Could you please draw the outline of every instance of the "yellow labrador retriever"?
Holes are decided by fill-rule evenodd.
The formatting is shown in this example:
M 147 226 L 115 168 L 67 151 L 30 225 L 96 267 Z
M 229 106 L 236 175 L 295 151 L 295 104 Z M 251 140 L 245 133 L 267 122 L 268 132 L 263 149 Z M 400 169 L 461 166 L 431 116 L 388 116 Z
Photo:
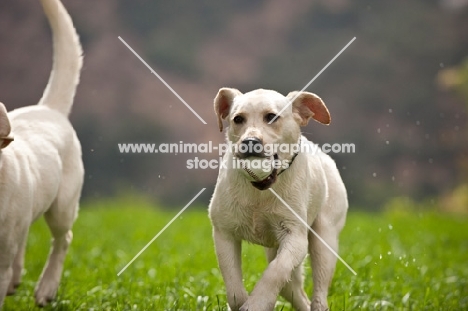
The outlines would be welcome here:
M 273 169 L 269 176 L 260 181 L 250 181 L 234 164 L 236 159 L 255 158 L 266 159 L 265 152 L 253 151 L 249 148 L 233 148 L 223 155 L 228 167 L 221 167 L 209 210 L 218 262 L 226 287 L 228 304 L 232 310 L 255 311 L 273 310 L 279 293 L 298 310 L 327 310 L 328 289 L 334 273 L 336 258 L 280 200 L 270 191 L 264 191 L 271 188 L 310 226 L 318 233 L 328 245 L 337 251 L 339 234 L 344 225 L 348 206 L 346 190 L 334 161 L 327 155 L 321 152 L 282 152 L 280 147 L 273 157 L 288 166 Z M 223 120 L 228 120 L 227 141 L 234 146 L 299 145 L 312 144 L 301 135 L 300 126 L 306 125 L 310 118 L 324 124 L 329 124 L 330 118 L 328 110 L 322 100 L 314 94 L 306 92 L 292 92 L 286 97 L 274 91 L 260 89 L 244 94 L 235 89 L 221 88 L 213 102 L 220 129 L 223 130 Z M 241 257 L 241 244 L 243 240 L 264 246 L 269 264 L 263 275 L 249 295 L 242 282 Z M 314 288 L 311 302 L 303 289 L 302 263 L 309 251 L 312 265 Z
M 46 89 L 38 105 L 25 107 L 7 113 L 4 105 L 0 103 L 0 285 L 0 309 L 7 293 L 12 294 L 20 282 L 28 230 L 31 223 L 43 214 L 53 236 L 50 254 L 35 291 L 36 305 L 43 306 L 55 297 L 60 282 L 65 256 L 72 237 L 72 225 L 77 215 L 84 173 L 80 144 L 74 130 L 67 117 L 71 109 L 82 66 L 82 50 L 71 19 L 59 0 L 40 0 L 52 29 L 54 58 L 52 71 Z

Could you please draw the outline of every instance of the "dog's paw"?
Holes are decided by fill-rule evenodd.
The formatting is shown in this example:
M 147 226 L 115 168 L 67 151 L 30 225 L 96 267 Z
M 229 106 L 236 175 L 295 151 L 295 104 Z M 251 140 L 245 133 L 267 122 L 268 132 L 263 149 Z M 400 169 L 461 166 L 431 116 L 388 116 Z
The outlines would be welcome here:
M 311 306 L 310 310 L 313 311 L 329 311 L 329 309 L 326 300 L 324 304 L 320 299 L 314 298 L 311 304 Z
M 249 310 L 251 311 L 256 310 L 254 308 L 250 306 L 248 302 L 244 303 L 239 309 L 239 311 L 249 311 Z
M 54 300 L 55 296 L 55 294 L 53 295 L 49 295 L 37 294 L 36 292 L 35 297 L 36 305 L 39 307 L 43 307 L 47 306 L 50 302 Z
M 236 310 L 234 311 L 240 310 L 240 307 L 246 302 L 248 298 L 248 294 L 247 293 L 244 288 L 244 290 L 237 292 L 237 294 L 228 294 L 228 303 L 232 311 Z
M 249 299 L 248 301 L 243 304 L 239 310 L 240 311 L 273 311 L 275 306 L 275 302 L 271 303 L 273 304 L 263 301 L 253 301 Z
M 20 282 L 16 283 L 17 282 L 11 282 L 9 285 L 8 289 L 7 290 L 7 295 L 14 295 L 16 291 L 16 288 L 18 288 L 20 284 Z
M 35 297 L 36 305 L 40 307 L 44 307 L 52 301 L 53 301 L 56 295 L 58 284 L 54 284 L 54 282 L 49 282 L 51 283 L 44 282 L 41 280 L 38 285 L 35 291 Z

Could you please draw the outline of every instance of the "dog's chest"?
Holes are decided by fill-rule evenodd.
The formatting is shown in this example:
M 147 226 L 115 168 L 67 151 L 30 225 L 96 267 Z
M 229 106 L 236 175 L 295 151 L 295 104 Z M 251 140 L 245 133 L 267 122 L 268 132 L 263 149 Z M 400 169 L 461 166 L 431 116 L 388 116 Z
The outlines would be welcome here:
M 235 221 L 231 223 L 231 233 L 238 239 L 245 240 L 249 242 L 271 248 L 278 247 L 282 236 L 289 233 L 290 231 L 281 219 L 280 215 L 278 215 L 270 210 L 255 208 L 243 209 L 243 213 L 239 214 L 234 217 Z

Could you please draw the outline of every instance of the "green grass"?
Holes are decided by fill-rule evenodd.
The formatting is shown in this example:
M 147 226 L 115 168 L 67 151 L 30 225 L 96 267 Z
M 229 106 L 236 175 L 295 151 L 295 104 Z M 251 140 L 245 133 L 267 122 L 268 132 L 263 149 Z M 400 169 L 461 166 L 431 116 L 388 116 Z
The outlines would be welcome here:
M 223 283 L 214 254 L 210 225 L 206 211 L 192 207 L 168 228 L 120 277 L 116 275 L 164 225 L 175 215 L 176 211 L 160 211 L 139 200 L 124 200 L 119 203 L 108 201 L 82 209 L 74 228 L 74 240 L 66 261 L 64 274 L 56 301 L 43 310 L 227 310 Z M 352 275 L 343 264 L 338 263 L 328 301 L 332 310 L 468 310 L 468 219 L 432 213 L 406 213 L 400 212 L 373 214 L 350 212 L 345 230 L 341 233 L 340 254 L 358 272 L 357 276 Z M 25 271 L 22 284 L 15 295 L 6 298 L 4 310 L 34 310 L 33 289 L 48 253 L 49 235 L 45 223 L 41 220 L 32 226 L 28 243 Z M 262 247 L 244 244 L 244 276 L 247 289 L 251 290 L 266 266 Z M 312 289 L 310 265 L 306 264 L 306 288 L 309 294 Z M 280 299 L 276 310 L 291 310 L 290 306 Z

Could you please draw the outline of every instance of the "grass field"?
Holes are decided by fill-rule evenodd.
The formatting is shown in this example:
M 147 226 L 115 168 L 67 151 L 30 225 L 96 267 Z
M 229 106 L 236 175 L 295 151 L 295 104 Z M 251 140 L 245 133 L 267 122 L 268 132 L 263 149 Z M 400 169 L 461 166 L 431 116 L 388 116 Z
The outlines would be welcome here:
M 175 215 L 177 211 L 161 211 L 142 201 L 135 200 L 106 201 L 83 208 L 74 228 L 75 237 L 66 262 L 64 274 L 57 300 L 43 310 L 227 310 L 223 282 L 217 266 L 206 209 L 191 207 L 160 236 L 120 277 L 116 275 L 164 225 Z M 432 213 L 400 212 L 375 214 L 350 212 L 346 226 L 341 236 L 340 255 L 358 272 L 356 277 L 339 262 L 329 297 L 329 304 L 332 310 L 468 310 L 468 219 Z M 15 295 L 6 298 L 4 310 L 34 310 L 33 289 L 48 253 L 49 235 L 45 224 L 42 220 L 32 226 L 29 239 L 23 283 Z M 262 247 L 244 244 L 244 274 L 246 287 L 250 291 L 266 265 Z M 310 265 L 306 264 L 306 286 L 309 294 L 312 289 Z M 276 310 L 291 310 L 291 306 L 279 299 Z

